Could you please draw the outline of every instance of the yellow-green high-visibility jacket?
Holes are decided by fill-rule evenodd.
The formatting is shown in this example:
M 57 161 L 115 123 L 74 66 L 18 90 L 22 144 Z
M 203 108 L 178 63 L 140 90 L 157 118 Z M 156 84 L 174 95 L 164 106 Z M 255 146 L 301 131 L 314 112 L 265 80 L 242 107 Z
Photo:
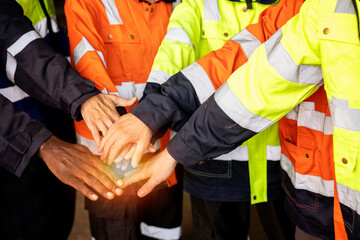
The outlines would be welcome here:
M 303 5 L 299 14 L 294 17 L 266 42 L 254 51 L 248 62 L 236 71 L 221 88 L 203 104 L 174 138 L 168 143 L 168 151 L 179 162 L 188 165 L 213 156 L 212 152 L 216 152 L 215 156 L 228 151 L 240 143 L 271 125 L 277 121 L 288 112 L 323 85 L 326 91 L 331 113 L 333 126 L 333 146 L 335 177 L 334 209 L 323 208 L 316 211 L 334 211 L 335 236 L 327 236 L 328 239 L 360 239 L 360 93 L 360 52 L 359 29 L 359 2 L 350 0 L 307 0 Z M 298 182 L 297 188 L 305 187 L 315 189 L 321 186 L 304 181 Z M 213 139 L 223 139 L 217 142 L 215 146 Z M 195 130 L 201 128 L 206 129 L 200 132 Z
M 244 1 L 216 0 L 212 1 L 200 0 L 185 0 L 175 8 L 171 16 L 167 33 L 157 52 L 148 81 L 147 86 L 162 84 L 172 75 L 185 68 L 209 52 L 220 48 L 228 40 L 250 24 L 257 22 L 262 11 L 276 2 L 275 0 L 260 3 L 255 1 L 252 2 L 252 8 Z M 192 195 L 209 200 L 220 201 L 247 201 L 251 199 L 252 203 L 263 202 L 272 199 L 280 198 L 283 194 L 281 187 L 280 158 L 281 152 L 278 134 L 278 125 L 274 124 L 256 137 L 250 140 L 230 153 L 220 156 L 214 161 L 205 161 L 190 167 L 185 167 L 184 189 Z M 194 69 L 194 65 L 188 69 L 190 81 L 196 81 L 197 75 L 202 73 Z M 209 96 L 215 91 L 215 87 L 211 89 L 203 89 L 202 94 Z M 200 96 L 196 96 L 201 103 L 207 99 Z M 161 98 L 159 103 L 154 105 L 161 106 Z M 163 108 L 156 111 L 167 111 Z M 184 98 L 184 102 L 189 101 Z M 142 114 L 142 118 L 147 117 Z M 226 184 L 223 179 L 227 179 Z M 217 186 L 216 191 L 213 186 Z
M 48 29 L 48 25 L 46 16 L 41 6 L 42 1 L 44 5 L 51 20 L 51 25 L 54 33 L 59 31 L 56 19 L 56 13 L 54 3 L 52 0 L 18 0 L 17 2 L 21 5 L 24 11 L 24 15 L 28 17 L 32 22 L 35 29 L 43 38 L 47 35 L 49 31 Z

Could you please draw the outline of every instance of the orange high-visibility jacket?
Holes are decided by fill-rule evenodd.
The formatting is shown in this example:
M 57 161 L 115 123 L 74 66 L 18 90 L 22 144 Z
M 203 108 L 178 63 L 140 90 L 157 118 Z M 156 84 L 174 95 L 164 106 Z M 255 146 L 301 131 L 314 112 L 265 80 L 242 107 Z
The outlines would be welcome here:
M 107 0 L 101 1 L 86 0 L 82 1 L 66 1 L 65 6 L 70 42 L 71 61 L 76 70 L 84 77 L 94 82 L 96 87 L 104 93 L 115 94 L 123 98 L 141 97 L 157 50 L 166 33 L 168 22 L 173 8 L 172 4 L 160 1 L 150 6 L 146 1 L 130 0 L 123 0 L 119 1 Z M 90 131 L 82 120 L 81 122 L 75 122 L 75 127 L 78 142 L 88 147 L 94 154 L 98 153 Z M 165 147 L 170 138 L 168 133 L 161 140 L 161 148 Z M 177 183 L 174 175 L 167 181 L 169 186 Z
M 283 170 L 283 179 L 282 184 L 287 194 L 287 209 L 290 216 L 301 229 L 310 234 L 324 238 L 334 238 L 333 207 L 336 219 L 340 219 L 339 210 L 339 205 L 336 195 L 334 199 L 334 167 L 332 155 L 332 125 L 328 106 L 324 90 L 320 88 L 318 92 L 304 101 L 279 122 L 282 153 L 281 165 Z M 250 25 L 227 42 L 221 49 L 211 52 L 186 69 L 186 73 L 178 74 L 174 78 L 170 78 L 168 81 L 176 80 L 177 83 L 190 82 L 198 99 L 208 97 L 227 80 L 232 73 L 246 62 L 254 50 L 262 43 L 268 39 L 291 18 L 298 13 L 304 1 L 300 0 L 282 0 L 278 5 L 269 7 L 261 14 L 258 24 Z M 140 107 L 133 112 L 135 115 L 147 106 L 145 98 Z M 141 115 L 141 120 L 152 121 L 152 117 L 150 113 L 148 116 Z M 176 85 L 168 83 L 167 87 L 172 86 L 176 89 Z M 186 161 L 184 156 L 184 165 L 192 163 Z M 157 121 L 164 123 L 163 119 L 158 118 Z M 180 95 L 181 90 L 175 92 Z M 146 98 L 152 98 L 151 94 Z M 156 108 L 151 110 L 156 112 Z M 203 86 L 212 86 L 207 88 Z

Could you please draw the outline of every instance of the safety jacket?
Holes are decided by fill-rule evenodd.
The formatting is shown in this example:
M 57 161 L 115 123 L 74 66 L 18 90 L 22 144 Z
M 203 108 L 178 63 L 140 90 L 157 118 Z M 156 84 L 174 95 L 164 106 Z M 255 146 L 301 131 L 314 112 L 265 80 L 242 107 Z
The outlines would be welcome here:
M 218 49 L 230 38 L 250 24 L 256 22 L 261 12 L 277 0 L 267 1 L 265 5 L 255 1 L 250 5 L 244 1 L 235 1 L 221 0 L 217 1 L 189 0 L 179 5 L 174 11 L 170 19 L 167 33 L 158 50 L 147 84 L 147 88 L 155 89 L 158 85 L 164 83 L 169 77 L 192 63 L 211 51 Z M 219 157 L 215 160 L 202 162 L 198 165 L 190 167 L 185 167 L 184 184 L 184 189 L 192 195 L 213 201 L 250 201 L 254 203 L 267 201 L 268 197 L 271 199 L 280 198 L 282 193 L 280 182 L 281 178 L 280 169 L 280 145 L 278 135 L 278 126 L 274 125 L 256 137 L 230 153 Z M 260 158 L 266 167 L 248 159 Z M 193 75 L 191 79 L 197 80 L 198 75 Z M 160 100 L 157 106 L 161 106 L 162 102 Z M 268 186 L 267 178 L 271 179 Z M 206 99 L 200 98 L 200 102 Z M 213 186 L 217 186 L 216 191 Z M 204 89 L 199 92 L 203 93 Z
M 101 1 L 94 1 L 88 0 L 83 2 L 77 1 L 67 1 L 65 5 L 65 11 L 67 19 L 70 40 L 71 60 L 74 67 L 80 72 L 82 76 L 95 82 L 96 86 L 101 92 L 115 94 L 123 98 L 141 97 L 155 56 L 162 39 L 166 35 L 166 30 L 173 7 L 171 3 L 161 1 L 155 4 L 151 5 L 144 1 L 129 0 L 125 1 L 116 1 L 111 0 Z M 91 134 L 84 121 L 74 123 L 78 142 L 88 147 L 94 154 L 98 154 L 96 146 Z M 177 182 L 174 175 L 167 182 L 170 187 Z M 166 135 L 162 140 L 161 145 L 165 147 L 170 137 Z
M 202 105 L 182 129 L 168 144 L 168 151 L 178 161 L 187 165 L 195 163 L 202 159 L 225 152 L 274 123 L 324 84 L 330 108 L 333 130 L 333 161 L 335 173 L 334 190 L 334 226 L 336 239 L 359 239 L 359 184 L 359 170 L 357 166 L 359 146 L 359 115 L 358 92 L 360 85 L 358 80 L 360 45 L 357 13 L 360 7 L 351 1 L 335 0 L 310 0 L 305 2 L 299 14 L 292 19 L 254 52 L 247 63 L 236 71 L 223 86 Z M 312 169 L 308 169 L 307 159 L 318 153 L 312 149 L 306 149 L 312 144 L 304 144 L 305 153 L 298 163 L 292 162 L 294 166 L 298 165 L 302 173 L 292 175 L 289 179 L 296 179 L 297 189 L 311 189 L 315 192 L 329 191 L 331 197 L 331 184 L 333 179 L 330 174 L 326 182 L 325 175 L 320 177 L 314 176 L 311 182 Z M 330 163 L 325 169 L 322 162 L 318 167 L 318 172 L 325 172 L 332 168 Z M 205 124 L 210 131 L 193 132 Z M 313 208 L 319 203 L 319 194 L 314 194 Z M 299 107 L 299 111 L 314 108 L 306 104 Z M 214 146 L 215 139 L 226 139 L 227 141 Z M 207 142 L 201 141 L 201 149 L 198 143 L 206 136 Z M 331 212 L 328 207 L 317 211 L 326 211 Z M 326 239 L 334 238 L 334 236 L 320 236 Z M 216 120 L 209 117 L 210 115 L 217 116 Z M 303 175 L 309 175 L 302 179 Z
M 19 86 L 35 99 L 41 102 L 45 102 L 51 107 L 60 109 L 70 115 L 75 119 L 80 119 L 80 105 L 87 99 L 99 93 L 97 89 L 94 88 L 94 84 L 83 78 L 72 68 L 64 57 L 54 51 L 41 37 L 32 26 L 31 22 L 23 14 L 21 7 L 16 1 L 0 0 L 0 42 L 1 64 L 1 74 L 5 73 L 10 82 Z M 29 115 L 15 108 L 13 104 L 4 97 L 1 97 L 1 117 L 2 123 L 0 127 L 0 165 L 17 176 L 20 177 L 39 148 L 52 134 L 44 125 L 29 117 Z M 1 79 L 0 84 L 4 83 Z
M 323 238 L 333 238 L 334 232 L 332 213 L 327 210 L 333 208 L 334 186 L 333 188 L 334 173 L 332 161 L 332 128 L 330 114 L 324 89 L 320 88 L 317 92 L 295 108 L 279 122 L 282 157 L 281 162 L 283 170 L 282 184 L 287 194 L 287 212 L 299 227 L 310 234 L 319 236 Z M 197 76 L 196 82 L 192 80 L 193 87 L 200 86 L 198 92 L 204 93 L 205 86 L 211 82 L 215 89 L 221 86 L 231 73 L 244 63 L 258 45 L 268 38 L 292 16 L 297 13 L 303 1 L 289 1 L 283 0 L 279 4 L 264 11 L 260 16 L 258 24 L 251 25 L 229 41 L 219 50 L 213 52 L 198 60 L 195 68 L 185 76 L 180 73 L 168 81 L 168 86 L 162 88 L 166 95 L 173 94 L 168 88 L 174 88 L 179 85 L 183 85 L 189 80 L 185 77 L 190 77 L 195 74 L 194 69 L 201 69 L 202 74 Z M 147 96 L 139 106 L 132 111 L 141 108 L 139 112 L 155 98 L 155 96 Z M 174 79 L 178 84 L 169 84 Z M 164 121 L 157 116 L 157 122 Z M 142 114 L 137 117 L 144 119 Z M 178 104 L 182 103 L 173 98 Z M 310 184 L 304 184 L 307 180 Z M 312 154 L 308 154 L 310 149 Z

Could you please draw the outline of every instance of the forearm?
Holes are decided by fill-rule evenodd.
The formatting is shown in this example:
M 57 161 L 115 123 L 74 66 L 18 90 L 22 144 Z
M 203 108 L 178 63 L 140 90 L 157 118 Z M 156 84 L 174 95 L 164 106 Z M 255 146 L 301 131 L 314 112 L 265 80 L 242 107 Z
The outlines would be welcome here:
M 33 28 L 30 21 L 22 15 L 21 7 L 14 1 L 0 1 L 1 7 L 0 23 L 1 49 L 3 65 L 6 69 L 7 77 L 31 96 L 38 100 L 47 104 L 52 107 L 60 108 L 74 118 L 79 118 L 79 107 L 83 101 L 99 92 L 94 88 L 94 84 L 83 78 L 74 70 L 63 56 L 52 50 L 44 40 L 40 38 Z

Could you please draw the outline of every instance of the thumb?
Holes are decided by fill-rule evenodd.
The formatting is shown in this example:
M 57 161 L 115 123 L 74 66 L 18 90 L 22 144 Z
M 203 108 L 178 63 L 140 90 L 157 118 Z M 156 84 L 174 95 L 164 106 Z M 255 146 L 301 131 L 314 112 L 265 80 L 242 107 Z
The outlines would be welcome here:
M 137 193 L 139 197 L 143 197 L 150 193 L 160 182 L 156 181 L 155 178 L 151 177 L 138 191 L 138 193 Z
M 116 106 L 121 107 L 128 107 L 134 105 L 137 101 L 137 97 L 132 97 L 134 98 L 128 99 L 122 98 L 114 95 L 113 99 L 113 103 L 114 102 Z

